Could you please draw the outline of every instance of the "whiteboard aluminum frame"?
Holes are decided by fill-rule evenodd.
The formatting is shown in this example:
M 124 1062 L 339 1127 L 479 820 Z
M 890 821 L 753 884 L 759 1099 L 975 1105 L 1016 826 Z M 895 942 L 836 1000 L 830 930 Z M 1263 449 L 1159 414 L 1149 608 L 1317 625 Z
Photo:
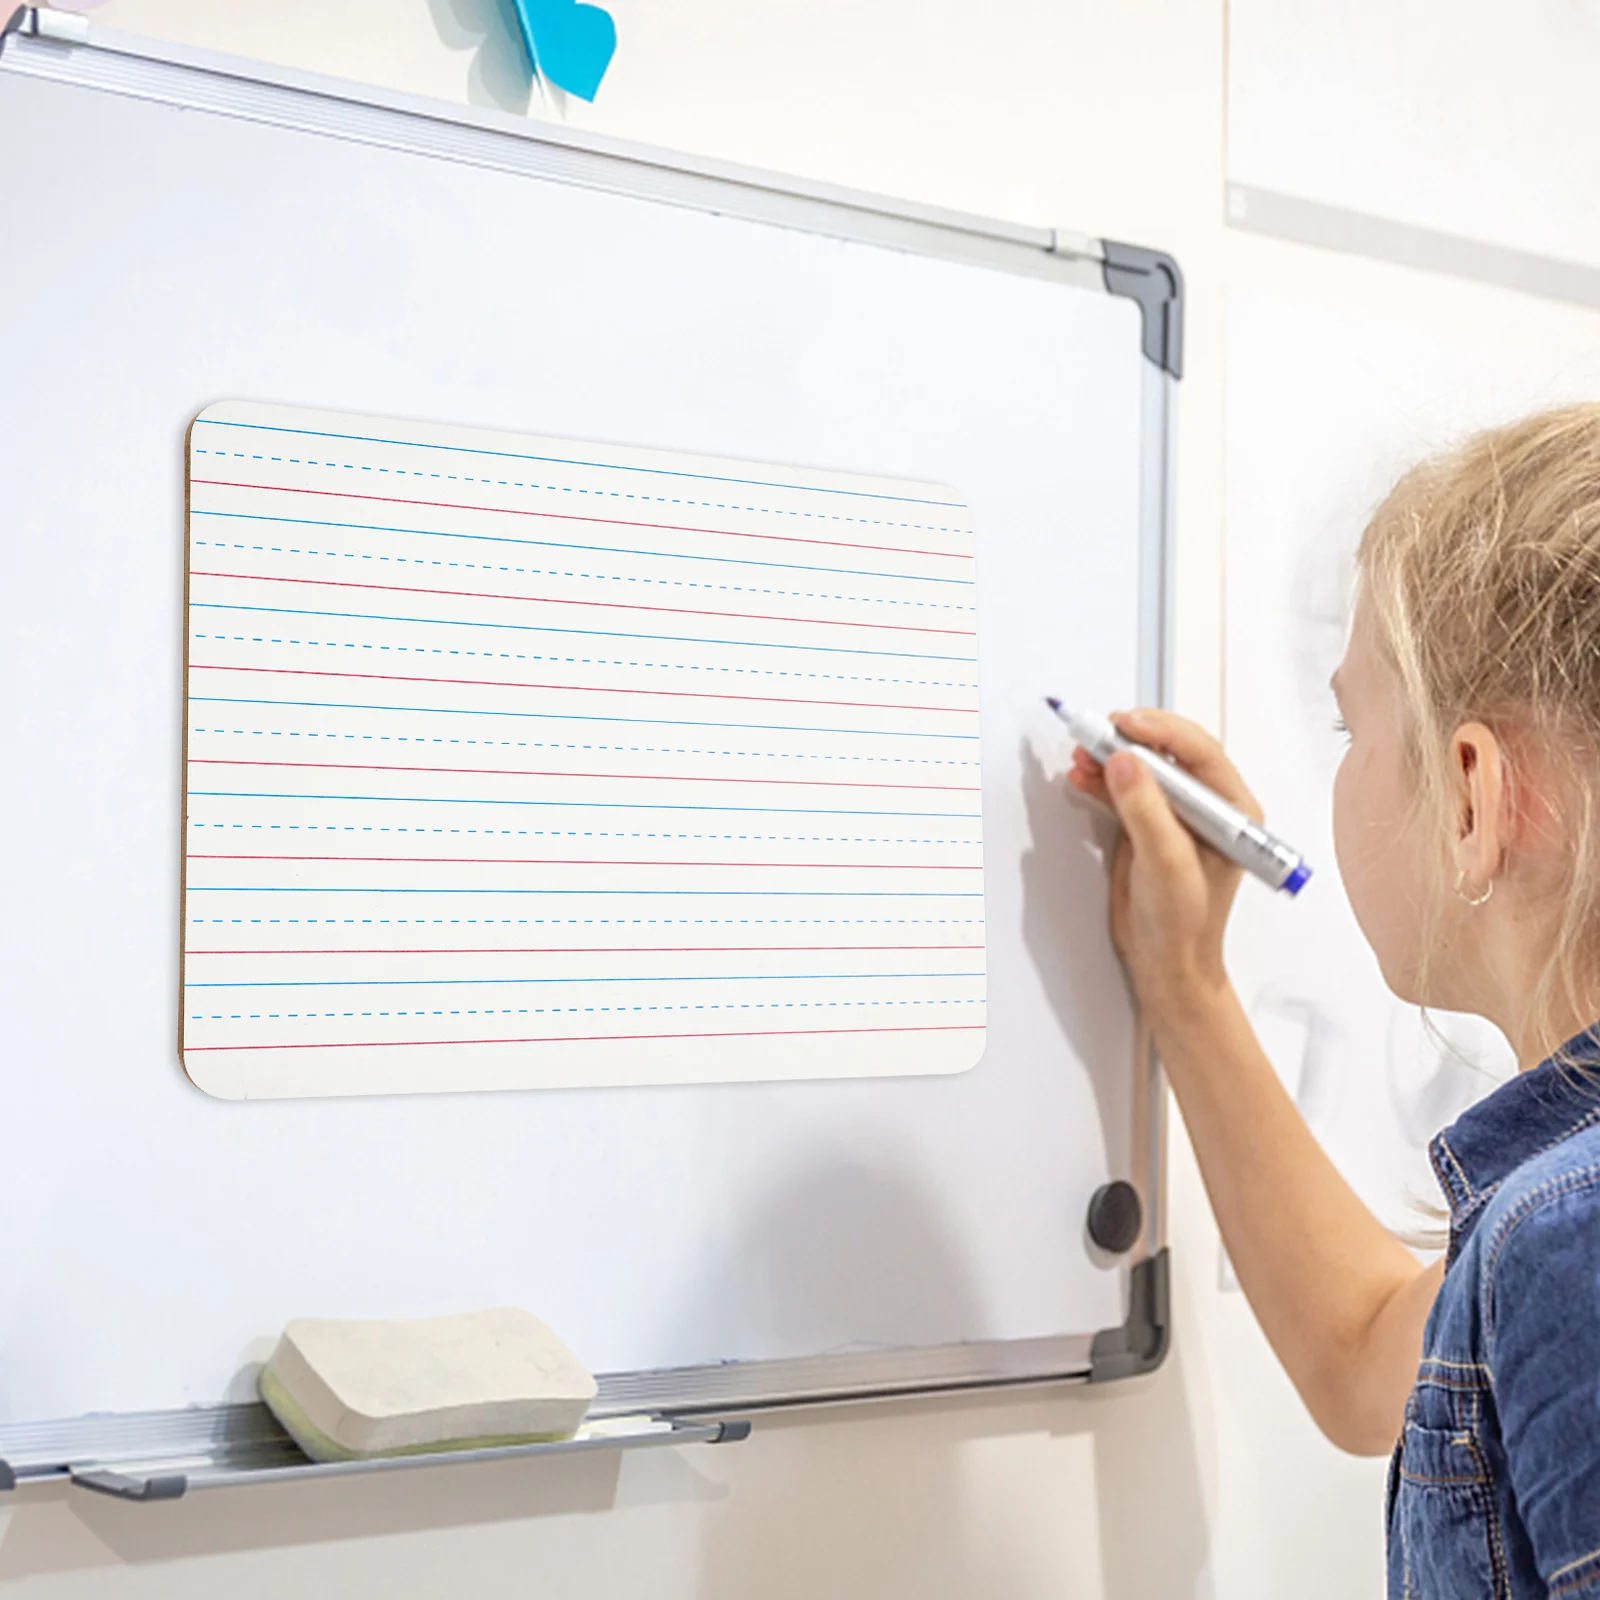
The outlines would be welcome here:
M 23 6 L 0 29 L 0 74 L 26 76 L 431 157 L 1041 278 L 1089 290 L 1132 295 L 1141 305 L 1143 446 L 1141 495 L 1138 696 L 1144 703 L 1169 704 L 1172 684 L 1174 471 L 1182 286 L 1172 258 L 1055 228 L 1031 227 L 662 150 L 489 110 L 447 103 L 101 29 L 79 15 Z M 594 1416 L 649 1410 L 680 1417 L 777 1407 L 1069 1382 L 1103 1382 L 1152 1370 L 1168 1346 L 1164 1087 L 1155 1053 L 1141 1033 L 1133 1114 L 1133 1181 L 1144 1201 L 1144 1229 L 1130 1256 L 1126 1322 L 1102 1332 L 601 1375 Z M 138 1435 L 140 1414 L 0 1428 L 0 1479 L 67 1475 L 67 1456 L 111 1468 L 135 1457 L 124 1435 Z M 226 1406 L 192 1410 L 193 1451 L 203 1453 L 217 1426 L 213 1413 L 260 1413 L 262 1408 Z M 1129 287 L 1128 259 L 1160 264 L 1151 282 Z M 175 1454 L 184 1451 L 170 1420 L 160 1430 Z

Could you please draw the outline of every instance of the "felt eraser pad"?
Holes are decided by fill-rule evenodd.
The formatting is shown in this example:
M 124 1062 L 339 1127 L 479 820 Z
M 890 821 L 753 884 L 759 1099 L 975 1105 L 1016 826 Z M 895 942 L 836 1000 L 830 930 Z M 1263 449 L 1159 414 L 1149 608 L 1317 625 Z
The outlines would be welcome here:
M 576 1431 L 597 1391 L 596 1381 L 548 1327 L 532 1314 L 512 1307 L 414 1321 L 298 1319 L 288 1323 L 259 1380 L 261 1397 L 308 1456 L 321 1461 L 490 1447 L 568 1437 Z

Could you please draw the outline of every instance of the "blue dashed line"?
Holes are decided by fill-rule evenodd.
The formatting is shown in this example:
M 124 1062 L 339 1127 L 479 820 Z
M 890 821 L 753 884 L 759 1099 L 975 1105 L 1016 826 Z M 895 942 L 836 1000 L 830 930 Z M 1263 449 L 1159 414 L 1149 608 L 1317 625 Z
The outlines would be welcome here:
M 197 633 L 192 636 L 197 640 L 332 648 L 425 656 L 447 656 L 485 660 L 699 672 L 727 675 L 837 683 L 858 683 L 924 688 L 951 688 L 975 693 L 978 686 L 970 682 L 914 679 L 755 667 L 747 667 L 596 657 L 582 657 L 496 651 L 482 651 L 360 641 Z
M 786 834 L 607 830 L 418 827 L 319 823 L 208 822 L 191 821 L 191 829 L 210 828 L 217 831 L 252 831 L 396 834 L 419 836 L 456 836 L 570 839 L 612 839 L 634 841 L 690 841 L 776 842 L 805 844 L 955 846 L 974 847 L 982 843 L 979 838 L 935 838 L 902 835 L 888 836 Z
M 953 998 L 936 1000 L 823 1001 L 733 1004 L 700 1004 L 689 1006 L 579 1006 L 536 1008 L 401 1010 L 255 1013 L 247 1014 L 190 1014 L 189 1021 L 302 1020 L 361 1017 L 366 1018 L 464 1016 L 514 1016 L 592 1014 L 642 1014 L 714 1011 L 740 1012 L 807 1009 L 817 1010 L 985 1005 L 982 998 Z
M 982 918 L 670 918 L 541 918 L 404 918 L 329 918 L 274 917 L 270 918 L 212 918 L 191 918 L 192 926 L 230 926 L 249 925 L 346 927 L 353 926 L 439 927 L 443 926 L 482 927 L 685 927 L 752 928 L 784 927 L 829 928 L 860 927 L 899 927 L 983 928 Z
M 956 577 L 839 567 L 814 563 L 784 562 L 748 557 L 608 546 L 589 543 L 405 527 L 335 520 L 190 507 L 190 515 L 230 520 L 272 523 L 292 527 L 314 527 L 545 549 L 578 551 L 591 555 L 620 554 L 628 557 L 762 568 L 783 571 L 884 579 L 893 581 L 973 587 L 975 580 L 971 575 Z
M 964 509 L 960 503 L 842 488 L 742 478 L 612 462 L 601 462 L 459 446 L 422 441 L 388 439 L 290 427 L 200 418 L 195 425 L 234 428 L 291 436 L 324 438 L 356 443 L 371 443 L 398 449 L 431 450 L 455 454 L 675 478 L 889 502 Z M 936 531 L 960 532 L 964 529 L 833 515 L 830 520 Z M 778 510 L 766 507 L 739 508 L 678 497 L 627 494 L 624 498 L 727 509 Z M 461 475 L 458 481 L 496 483 L 506 486 L 572 490 L 570 485 L 534 485 Z M 393 470 L 397 476 L 436 477 L 440 475 L 399 468 Z M 352 463 L 318 462 L 305 457 L 305 464 L 352 469 Z M 205 451 L 196 446 L 196 453 L 246 458 L 243 452 Z M 810 517 L 811 513 L 790 512 L 786 514 Z M 457 481 L 457 474 L 444 474 L 450 481 Z
M 189 982 L 188 989 L 298 989 L 317 988 L 538 986 L 561 985 L 738 982 L 836 982 L 983 979 L 983 972 L 914 972 L 910 973 L 724 974 L 532 977 L 395 980 L 280 980 L 232 982 L 222 981 Z
M 821 898 L 918 900 L 935 899 L 956 900 L 984 898 L 981 891 L 751 890 L 700 889 L 664 890 L 631 888 L 627 889 L 473 888 L 452 887 L 440 888 L 293 885 L 198 885 L 191 883 L 186 886 L 186 894 L 247 894 L 485 896 L 611 898 L 615 897 L 645 899 L 685 897 L 718 898 Z
M 753 751 L 686 747 L 620 746 L 598 743 L 570 743 L 390 735 L 322 732 L 312 730 L 278 729 L 209 728 L 197 726 L 191 730 L 194 735 L 230 735 L 298 739 L 471 747 L 490 749 L 521 749 L 594 753 L 655 754 L 749 758 L 755 760 L 841 761 L 845 762 L 947 767 L 972 771 L 980 765 L 977 761 L 931 758 L 873 756 L 779 751 Z
M 574 579 L 596 582 L 621 582 L 771 598 L 834 601 L 855 605 L 886 605 L 974 614 L 975 606 L 871 596 L 843 595 L 646 577 L 630 574 L 598 573 L 375 554 L 365 552 L 195 540 L 195 548 L 375 562 L 397 565 L 417 565 L 427 568 Z
M 267 799 L 305 801 L 354 801 L 384 804 L 454 805 L 609 811 L 711 812 L 731 814 L 855 816 L 936 819 L 977 819 L 981 813 L 878 810 L 855 808 L 665 804 L 634 802 L 569 801 L 484 797 L 443 797 L 406 795 L 338 794 L 267 791 L 214 791 L 190 789 L 190 798 Z
M 864 736 L 876 738 L 908 738 L 976 742 L 978 734 L 938 733 L 899 729 L 870 730 L 775 724 L 721 723 L 695 719 L 498 710 L 483 708 L 450 708 L 384 705 L 361 702 L 325 702 L 191 694 L 188 698 L 193 703 L 350 710 L 371 713 L 391 712 L 422 715 L 490 717 L 532 720 L 682 727 L 722 728 L 740 732 L 771 731 L 800 735 L 815 734 Z
M 689 645 L 803 652 L 819 654 L 949 662 L 974 662 L 975 652 L 962 655 L 884 650 L 859 647 L 800 644 L 774 641 L 725 639 L 637 633 L 626 630 L 587 629 L 549 625 L 460 620 L 446 618 L 383 614 L 342 613 L 317 609 L 205 602 L 190 599 L 190 609 L 276 615 L 291 615 L 444 627 L 610 639 L 635 639 L 659 643 L 684 643 Z

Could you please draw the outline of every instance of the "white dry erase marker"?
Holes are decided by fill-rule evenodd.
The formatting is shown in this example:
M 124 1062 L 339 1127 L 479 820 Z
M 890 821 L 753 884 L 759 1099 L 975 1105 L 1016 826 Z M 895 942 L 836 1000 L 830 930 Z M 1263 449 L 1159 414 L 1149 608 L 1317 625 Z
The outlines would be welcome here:
M 1048 696 L 1046 702 L 1069 730 L 1077 744 L 1102 765 L 1117 752 L 1130 752 L 1150 770 L 1180 818 L 1198 838 L 1272 887 L 1294 896 L 1304 887 L 1312 872 L 1299 854 L 1197 779 L 1153 750 L 1125 739 L 1107 719 L 1068 710 L 1057 700 Z

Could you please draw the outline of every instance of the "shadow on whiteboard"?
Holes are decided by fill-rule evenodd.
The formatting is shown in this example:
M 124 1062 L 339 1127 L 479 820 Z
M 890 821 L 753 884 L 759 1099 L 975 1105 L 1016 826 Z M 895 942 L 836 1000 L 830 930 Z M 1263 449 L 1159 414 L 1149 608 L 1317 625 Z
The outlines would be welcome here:
M 726 1345 L 751 1360 L 959 1342 L 988 1324 L 975 1281 L 944 1217 L 941 1198 L 907 1157 L 882 1145 L 847 1156 L 819 1144 L 810 1162 L 798 1158 L 755 1204 L 729 1220 L 720 1242 L 708 1241 L 707 1255 L 716 1262 L 681 1305 L 672 1348 L 703 1349 L 707 1308 L 717 1308 L 716 1325 Z
M 1020 862 L 1023 890 L 1022 938 L 1059 1029 L 1088 1074 L 1096 1098 L 1108 1172 L 1121 1176 L 1125 1133 L 1132 1126 L 1134 1074 L 1130 1069 L 1121 1008 L 1104 1004 L 1104 996 L 1126 988 L 1126 979 L 1112 947 L 1107 929 L 1107 876 L 1118 833 L 1116 821 L 1104 808 L 1066 788 L 1055 761 L 1056 750 L 1024 740 L 1020 760 L 1030 845 Z

